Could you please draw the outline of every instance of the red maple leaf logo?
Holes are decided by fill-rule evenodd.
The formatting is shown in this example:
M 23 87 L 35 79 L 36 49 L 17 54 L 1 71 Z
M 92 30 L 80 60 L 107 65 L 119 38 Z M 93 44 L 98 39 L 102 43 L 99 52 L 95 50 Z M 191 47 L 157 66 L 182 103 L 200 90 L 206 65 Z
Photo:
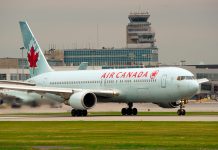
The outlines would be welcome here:
M 38 60 L 38 56 L 39 52 L 36 53 L 34 47 L 32 46 L 28 54 L 28 58 L 29 66 L 30 68 L 34 68 L 37 67 L 37 64 L 36 64 Z
M 157 70 L 155 71 L 153 71 L 150 76 L 151 79 L 154 79 L 157 75 L 159 71 Z

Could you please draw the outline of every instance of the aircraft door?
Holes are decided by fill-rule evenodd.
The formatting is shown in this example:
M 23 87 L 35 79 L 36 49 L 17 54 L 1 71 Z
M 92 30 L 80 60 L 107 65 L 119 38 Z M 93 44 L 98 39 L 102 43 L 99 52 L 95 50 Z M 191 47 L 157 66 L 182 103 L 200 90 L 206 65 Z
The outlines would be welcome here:
M 167 75 L 165 73 L 163 76 L 162 74 L 161 83 L 161 88 L 166 88 L 166 83 Z

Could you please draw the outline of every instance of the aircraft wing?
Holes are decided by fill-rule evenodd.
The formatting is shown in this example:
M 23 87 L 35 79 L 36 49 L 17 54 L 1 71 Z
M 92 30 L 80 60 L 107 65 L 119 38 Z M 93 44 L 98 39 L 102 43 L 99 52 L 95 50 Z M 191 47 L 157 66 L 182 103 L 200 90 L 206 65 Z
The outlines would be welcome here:
M 24 102 L 29 102 L 33 101 L 37 98 L 40 99 L 41 95 L 40 95 L 36 93 L 31 93 L 29 94 L 25 91 L 14 90 L 6 89 L 2 89 L 4 90 L 0 90 L 0 98 L 4 100 L 6 100 L 6 102 L 12 102 L 16 99 L 19 99 L 23 101 Z
M 200 84 L 210 81 L 206 78 L 201 78 L 203 79 L 197 79 L 197 82 Z
M 35 86 L 24 85 L 10 84 L 0 84 L 0 89 L 16 90 L 19 91 L 33 92 L 37 93 L 41 95 L 47 93 L 58 95 L 65 99 L 69 99 L 71 95 L 77 92 L 86 91 L 92 92 L 97 95 L 95 96 L 108 97 L 108 98 L 113 97 L 119 95 L 119 93 L 115 91 L 111 90 L 98 90 L 84 89 L 80 89 L 62 88 L 53 87 Z
M 23 85 L 35 86 L 35 84 L 34 83 L 19 81 L 14 81 L 4 80 L 0 80 L 0 84 L 10 84 Z

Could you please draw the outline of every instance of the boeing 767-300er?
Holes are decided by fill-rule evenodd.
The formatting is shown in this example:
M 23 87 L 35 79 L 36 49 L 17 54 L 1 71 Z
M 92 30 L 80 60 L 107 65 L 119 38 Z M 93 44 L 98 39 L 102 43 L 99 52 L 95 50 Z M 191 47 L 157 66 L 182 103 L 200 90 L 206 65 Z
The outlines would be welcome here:
M 127 103 L 128 107 L 121 110 L 122 115 L 137 115 L 137 109 L 133 107 L 133 103 L 140 102 L 151 102 L 165 108 L 170 108 L 181 107 L 177 110 L 178 115 L 185 115 L 185 111 L 183 107 L 184 102 L 194 95 L 195 95 L 199 88 L 199 84 L 208 81 L 207 79 L 202 79 L 198 80 L 194 79 L 194 75 L 190 72 L 184 69 L 175 67 L 145 68 L 126 69 L 92 70 L 62 71 L 54 71 L 47 62 L 40 47 L 28 25 L 27 22 L 20 22 L 20 26 L 24 43 L 24 47 L 28 50 L 27 57 L 31 78 L 23 82 L 6 82 L 0 83 L 0 89 L 4 90 L 24 91 L 28 93 L 34 93 L 38 94 L 42 97 L 50 99 L 70 105 L 73 108 L 71 112 L 72 116 L 87 116 L 87 110 L 93 107 L 97 102 L 108 102 Z

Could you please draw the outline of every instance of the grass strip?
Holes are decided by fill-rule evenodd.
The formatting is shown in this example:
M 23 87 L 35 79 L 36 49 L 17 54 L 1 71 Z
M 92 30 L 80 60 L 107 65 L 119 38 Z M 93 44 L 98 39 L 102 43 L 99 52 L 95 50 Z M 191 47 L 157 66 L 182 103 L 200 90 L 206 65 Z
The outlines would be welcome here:
M 25 150 L 34 149 L 135 149 L 142 149 L 155 150 L 159 149 L 168 150 L 182 150 L 201 149 L 214 150 L 218 148 L 218 126 L 217 122 L 139 122 L 85 122 L 81 121 L 75 122 L 46 122 L 0 122 L 0 149 L 27 149 Z

